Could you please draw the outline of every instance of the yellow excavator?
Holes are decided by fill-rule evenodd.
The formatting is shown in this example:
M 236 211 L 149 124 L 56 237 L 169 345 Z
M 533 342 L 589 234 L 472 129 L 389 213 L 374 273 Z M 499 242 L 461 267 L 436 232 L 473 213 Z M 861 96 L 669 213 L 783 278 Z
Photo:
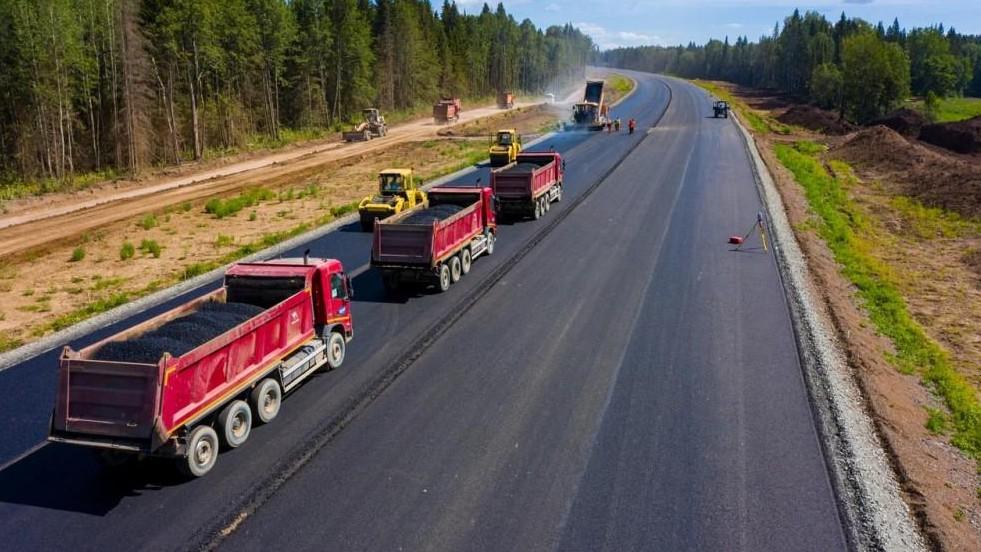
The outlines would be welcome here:
M 502 166 L 514 162 L 518 154 L 521 150 L 521 138 L 516 129 L 503 129 L 498 131 L 494 140 L 489 149 L 490 164 L 493 166 Z
M 378 195 L 365 197 L 359 204 L 360 225 L 363 231 L 372 231 L 375 219 L 383 219 L 410 209 L 428 206 L 427 194 L 420 189 L 422 181 L 415 179 L 412 169 L 387 169 L 380 172 L 378 178 L 379 186 Z

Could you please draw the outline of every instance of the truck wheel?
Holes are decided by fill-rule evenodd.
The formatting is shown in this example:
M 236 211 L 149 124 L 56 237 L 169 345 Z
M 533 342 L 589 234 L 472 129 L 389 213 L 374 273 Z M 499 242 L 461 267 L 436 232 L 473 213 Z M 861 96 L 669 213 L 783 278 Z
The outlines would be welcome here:
M 487 239 L 486 251 L 486 255 L 489 256 L 494 253 L 496 238 L 495 234 L 489 232 Z
M 327 348 L 326 352 L 327 358 L 327 364 L 330 370 L 340 368 L 344 360 L 346 352 L 346 341 L 344 337 L 341 333 L 335 331 L 330 334 L 327 340 Z
M 541 212 L 541 203 L 540 201 L 536 201 L 534 205 L 533 213 L 532 216 L 533 220 L 537 220 L 541 218 L 542 213 Z
M 562 198 L 562 193 L 563 189 L 561 184 L 557 186 L 557 190 L 555 196 L 555 202 L 561 202 Z
M 217 423 L 223 445 L 229 448 L 236 448 L 245 443 L 251 433 L 252 417 L 251 410 L 246 402 L 241 400 L 234 400 L 227 405 L 220 413 L 217 420 Z
M 451 283 L 455 283 L 459 281 L 462 275 L 462 270 L 460 258 L 455 255 L 449 261 Z
M 471 268 L 472 264 L 472 256 L 469 248 L 465 248 L 461 253 L 460 257 L 461 269 L 462 276 L 468 274 Z
M 186 456 L 177 459 L 177 469 L 187 477 L 201 477 L 208 473 L 215 465 L 219 449 L 217 432 L 209 426 L 201 425 L 192 430 L 188 438 Z
M 551 201 L 548 197 L 543 197 L 543 209 L 545 213 L 548 213 L 550 209 L 550 205 Z
M 249 404 L 253 412 L 260 422 L 265 423 L 271 422 L 278 414 L 281 405 L 282 397 L 282 391 L 278 382 L 274 379 L 270 378 L 266 378 L 259 383 L 253 390 L 250 396 Z
M 438 276 L 438 286 L 440 292 L 445 292 L 449 290 L 451 283 L 451 276 L 449 266 L 446 264 L 442 264 L 440 268 Z

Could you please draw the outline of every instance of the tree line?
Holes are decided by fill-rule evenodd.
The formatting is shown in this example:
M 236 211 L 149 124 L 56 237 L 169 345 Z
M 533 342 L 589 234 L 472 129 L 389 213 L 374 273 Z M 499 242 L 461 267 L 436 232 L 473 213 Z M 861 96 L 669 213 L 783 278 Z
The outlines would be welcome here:
M 464 14 L 452 1 L 445 1 L 437 12 L 427 0 L 5 0 L 0 3 L 0 173 L 7 180 L 42 178 L 64 181 L 81 172 L 108 171 L 135 173 L 149 165 L 174 164 L 243 145 L 258 135 L 278 141 L 286 129 L 335 129 L 370 106 L 399 111 L 434 102 L 439 95 L 481 97 L 506 88 L 536 94 L 581 79 L 595 47 L 589 37 L 570 25 L 538 29 L 529 19 L 518 23 L 499 3 L 494 11 L 486 3 L 478 14 Z
M 981 36 L 959 34 L 952 28 L 945 31 L 943 25 L 907 30 L 896 20 L 887 28 L 881 22 L 876 25 L 843 15 L 834 24 L 818 12 L 795 12 L 769 34 L 752 43 L 744 35 L 731 44 L 727 36 L 723 41 L 713 39 L 705 44 L 670 47 L 650 46 L 614 49 L 600 55 L 604 63 L 620 67 L 679 75 L 683 77 L 724 80 L 752 87 L 777 89 L 811 101 L 825 108 L 839 110 L 846 118 L 863 123 L 882 116 L 898 107 L 911 94 L 929 99 L 966 94 L 981 97 Z

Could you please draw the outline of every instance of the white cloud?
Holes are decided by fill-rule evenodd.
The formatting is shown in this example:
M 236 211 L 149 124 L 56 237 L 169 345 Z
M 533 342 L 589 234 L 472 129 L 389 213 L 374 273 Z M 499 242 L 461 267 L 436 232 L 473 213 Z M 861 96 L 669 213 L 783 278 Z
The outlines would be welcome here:
M 543 9 L 547 12 L 557 12 L 561 10 L 561 7 L 557 4 L 553 2 L 549 4 Z
M 591 37 L 598 46 L 602 49 L 608 49 L 620 47 L 649 45 L 662 43 L 663 42 L 659 36 L 630 31 L 611 31 L 602 26 L 587 22 L 577 22 L 572 24 Z

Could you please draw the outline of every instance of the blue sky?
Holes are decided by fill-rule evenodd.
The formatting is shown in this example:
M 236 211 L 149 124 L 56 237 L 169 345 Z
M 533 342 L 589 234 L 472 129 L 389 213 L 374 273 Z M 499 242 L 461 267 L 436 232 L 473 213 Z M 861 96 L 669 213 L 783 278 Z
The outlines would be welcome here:
M 824 0 L 805 2 L 786 0 L 601 0 L 567 1 L 559 0 L 504 0 L 505 7 L 518 21 L 528 17 L 540 27 L 571 22 L 592 36 L 601 48 L 650 44 L 673 45 L 693 40 L 700 44 L 711 38 L 745 35 L 754 40 L 762 34 L 771 32 L 775 22 L 781 21 L 795 9 L 819 11 L 836 20 L 843 10 L 850 17 L 860 17 L 874 23 L 882 20 L 888 25 L 897 16 L 904 27 L 921 26 L 942 23 L 947 27 L 953 25 L 958 31 L 971 34 L 981 34 L 981 0 Z M 457 5 L 469 13 L 478 13 L 485 0 L 457 0 Z M 443 0 L 433 0 L 434 6 L 440 6 Z M 493 10 L 498 2 L 488 2 Z

